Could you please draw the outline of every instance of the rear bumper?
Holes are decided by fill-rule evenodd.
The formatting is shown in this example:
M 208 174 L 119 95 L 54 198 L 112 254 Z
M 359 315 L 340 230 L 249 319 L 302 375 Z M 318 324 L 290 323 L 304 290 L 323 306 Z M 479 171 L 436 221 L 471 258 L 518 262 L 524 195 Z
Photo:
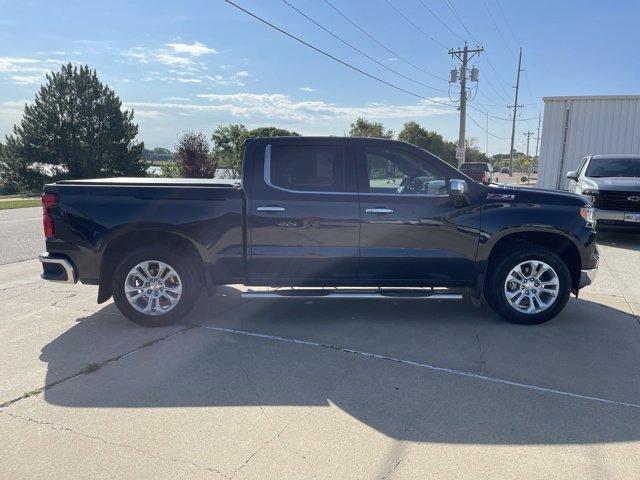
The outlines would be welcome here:
M 595 281 L 597 274 L 597 268 L 592 269 L 582 269 L 580 274 L 580 278 L 578 286 L 578 290 L 591 284 Z
M 42 264 L 43 272 L 40 277 L 46 280 L 60 283 L 77 284 L 77 276 L 76 269 L 72 262 L 65 256 L 56 254 L 51 254 L 46 252 L 39 255 L 39 260 Z

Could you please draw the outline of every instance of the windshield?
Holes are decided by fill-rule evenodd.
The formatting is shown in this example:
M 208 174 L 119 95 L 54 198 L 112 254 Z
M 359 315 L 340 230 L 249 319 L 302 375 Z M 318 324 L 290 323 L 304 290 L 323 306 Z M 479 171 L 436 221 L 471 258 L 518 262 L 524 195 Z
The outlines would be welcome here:
M 489 171 L 488 164 L 484 163 L 463 163 L 460 167 L 461 172 L 462 171 L 471 171 L 480 172 Z
M 588 177 L 640 177 L 640 158 L 593 158 L 590 161 L 585 174 Z

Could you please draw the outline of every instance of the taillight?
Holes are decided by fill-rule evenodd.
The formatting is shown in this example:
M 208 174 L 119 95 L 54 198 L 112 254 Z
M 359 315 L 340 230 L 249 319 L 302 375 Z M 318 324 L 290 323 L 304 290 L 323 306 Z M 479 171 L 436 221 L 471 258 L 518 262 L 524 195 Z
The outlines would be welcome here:
M 44 193 L 41 198 L 43 209 L 43 223 L 44 233 L 46 238 L 51 238 L 55 235 L 53 221 L 50 214 L 50 209 L 55 206 L 58 202 L 58 195 L 50 193 Z

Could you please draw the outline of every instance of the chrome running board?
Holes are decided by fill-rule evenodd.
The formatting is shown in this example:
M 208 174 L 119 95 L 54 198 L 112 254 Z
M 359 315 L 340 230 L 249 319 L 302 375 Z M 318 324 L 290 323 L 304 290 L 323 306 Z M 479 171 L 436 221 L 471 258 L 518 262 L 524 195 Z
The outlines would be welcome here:
M 246 299 L 320 299 L 385 299 L 392 300 L 415 299 L 448 300 L 460 300 L 463 298 L 462 294 L 453 293 L 425 288 L 411 289 L 343 289 L 339 288 L 333 289 L 304 289 L 299 289 L 248 290 L 240 295 Z

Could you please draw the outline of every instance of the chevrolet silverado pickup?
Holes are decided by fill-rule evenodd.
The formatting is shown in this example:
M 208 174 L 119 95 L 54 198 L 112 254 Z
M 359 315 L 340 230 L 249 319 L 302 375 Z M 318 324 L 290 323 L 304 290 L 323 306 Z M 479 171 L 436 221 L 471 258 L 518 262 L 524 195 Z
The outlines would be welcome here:
M 42 199 L 46 252 L 41 255 L 44 280 L 99 285 L 97 299 L 100 304 L 112 297 L 120 311 L 131 320 L 145 326 L 167 325 L 183 318 L 204 290 L 211 293 L 218 284 L 245 284 L 245 297 L 337 299 L 343 298 L 412 299 L 470 299 L 476 306 L 485 302 L 508 321 L 535 325 L 555 317 L 564 307 L 570 295 L 593 281 L 598 263 L 593 209 L 585 197 L 572 193 L 481 184 L 424 150 L 406 143 L 370 138 L 279 137 L 247 140 L 243 161 L 242 182 L 233 180 L 129 178 L 60 181 L 45 186 Z
M 599 228 L 626 229 L 636 230 L 640 229 L 640 155 L 592 155 L 583 158 L 577 170 L 566 172 L 569 180 L 569 191 L 583 195 L 589 199 L 595 209 L 595 215 Z

